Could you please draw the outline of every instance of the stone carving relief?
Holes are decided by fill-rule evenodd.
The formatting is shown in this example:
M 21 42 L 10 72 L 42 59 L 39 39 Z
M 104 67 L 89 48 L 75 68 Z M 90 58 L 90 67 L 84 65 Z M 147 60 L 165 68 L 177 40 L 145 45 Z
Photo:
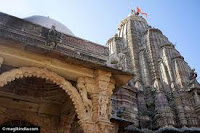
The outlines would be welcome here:
M 110 120 L 112 110 L 111 103 L 111 98 L 112 92 L 115 87 L 115 83 L 113 79 L 111 79 L 111 74 L 112 73 L 99 70 L 97 70 L 94 75 L 96 76 L 94 78 L 86 77 L 79 77 L 77 81 L 77 87 L 83 101 L 84 107 L 91 111 L 92 112 L 87 114 L 91 114 L 92 117 L 91 122 L 88 121 L 82 125 L 86 126 L 84 126 L 85 131 L 90 132 L 97 132 L 102 133 L 111 131 L 112 127 Z M 96 127 L 98 128 L 95 130 L 91 130 Z
M 122 53 L 120 53 L 116 55 L 112 55 L 108 58 L 111 58 L 109 60 L 109 64 L 113 65 L 111 66 L 115 66 L 119 69 L 122 70 L 126 70 L 127 66 L 126 57 L 126 55 Z
M 108 119 L 109 115 L 108 115 L 110 112 L 110 107 L 109 109 L 110 103 L 109 105 L 110 101 L 110 100 L 108 96 L 103 95 L 99 95 L 98 101 L 99 105 L 99 116 L 104 119 Z
M 74 47 L 75 48 L 77 48 L 88 51 L 89 52 L 90 52 L 100 55 L 105 55 L 107 56 L 109 52 L 108 48 L 106 47 L 104 47 L 100 45 L 95 45 L 91 42 L 86 41 L 82 39 L 78 39 L 72 36 L 71 36 L 65 35 L 67 36 L 63 36 L 62 40 L 63 39 L 62 43 L 63 41 L 63 44 Z
M 81 77 L 80 77 L 77 82 L 77 87 L 82 99 L 84 106 L 85 107 L 87 112 L 89 113 L 87 114 L 91 114 L 92 112 L 92 107 L 93 107 L 91 99 L 88 98 L 89 94 L 88 93 L 87 87 L 88 88 L 86 85 L 85 79 Z
M 3 57 L 0 57 L 0 67 L 1 69 L 1 65 L 2 65 L 4 61 Z
M 189 79 L 189 83 L 188 84 L 190 88 L 194 88 L 197 82 L 196 80 L 197 76 L 197 72 L 196 74 L 195 69 L 192 69 L 190 72 Z
M 32 34 L 39 35 L 40 36 L 42 31 L 42 27 L 37 25 L 34 25 L 30 23 L 26 22 L 27 23 L 23 23 L 23 30 L 29 32 L 34 33 Z
M 96 78 L 97 83 L 96 86 L 98 90 L 97 102 L 98 108 L 98 113 L 99 119 L 108 120 L 108 122 L 111 116 L 112 111 L 111 100 L 111 96 L 113 92 L 112 92 L 115 87 L 115 82 L 109 77 L 111 76 L 110 73 L 107 73 L 99 72 L 97 77 Z
M 83 77 L 85 78 L 79 77 L 77 83 L 77 89 L 71 85 L 71 83 L 67 81 L 66 80 L 55 73 L 47 70 L 48 69 L 44 69 L 35 67 L 23 67 L 14 69 L 11 70 L 0 74 L 0 87 L 2 87 L 16 79 L 27 77 L 36 77 L 46 79 L 51 81 L 60 86 L 70 97 L 74 105 L 75 111 L 79 120 L 79 123 L 86 133 L 87 131 L 93 133 L 95 132 L 95 125 L 99 126 L 103 126 L 106 127 L 101 130 L 100 128 L 100 132 L 104 133 L 104 130 L 108 131 L 112 129 L 110 121 L 111 112 L 112 110 L 111 106 L 111 102 L 110 102 L 113 89 L 115 88 L 115 84 L 114 79 L 111 79 L 111 73 L 102 71 L 98 71 L 95 78 Z M 95 124 L 95 122 L 102 120 L 106 122 Z
M 119 63 L 118 68 L 121 70 L 125 70 L 126 68 L 126 58 L 125 54 L 121 53 L 118 54 L 119 59 Z
M 51 49 L 55 48 L 59 42 L 60 44 L 61 42 L 61 34 L 60 33 L 56 31 L 56 27 L 53 25 L 49 31 L 47 36 L 47 40 L 45 46 L 46 46 Z

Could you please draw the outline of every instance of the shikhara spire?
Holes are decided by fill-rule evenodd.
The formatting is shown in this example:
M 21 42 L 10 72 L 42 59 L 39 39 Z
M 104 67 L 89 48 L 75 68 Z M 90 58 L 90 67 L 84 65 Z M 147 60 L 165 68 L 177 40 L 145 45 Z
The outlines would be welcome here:
M 158 130 L 161 128 L 172 127 L 176 128 L 189 127 L 199 127 L 200 125 L 199 118 L 197 117 L 200 113 L 199 109 L 200 107 L 200 86 L 196 79 L 197 75 L 194 70 L 190 68 L 181 55 L 176 49 L 175 47 L 161 31 L 148 25 L 145 19 L 138 14 L 141 14 L 147 16 L 147 13 L 142 12 L 140 8 L 137 8 L 137 11 L 131 9 L 131 14 L 126 18 L 120 22 L 118 30 L 115 36 L 108 40 L 107 45 L 109 46 L 110 54 L 110 58 L 112 61 L 117 59 L 121 60 L 119 55 L 125 55 L 125 59 L 123 59 L 123 63 L 127 63 L 123 67 L 124 70 L 129 70 L 134 73 L 134 77 L 129 83 L 114 94 L 113 99 L 114 103 L 113 107 L 116 111 L 121 109 L 121 107 L 126 107 L 117 119 L 125 119 L 133 122 L 132 128 L 133 127 L 144 129 Z M 117 67 L 121 66 L 120 62 L 110 62 Z M 178 130 L 182 129 L 175 129 Z

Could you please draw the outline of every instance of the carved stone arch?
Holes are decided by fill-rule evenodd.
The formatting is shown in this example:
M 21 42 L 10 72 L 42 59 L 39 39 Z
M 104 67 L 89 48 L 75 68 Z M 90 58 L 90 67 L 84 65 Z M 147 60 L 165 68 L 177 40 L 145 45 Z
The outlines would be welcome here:
M 21 67 L 19 68 L 13 69 L 9 71 L 5 72 L 0 75 L 0 87 L 2 87 L 9 83 L 10 82 L 16 80 L 14 79 L 18 79 L 26 77 L 36 77 L 41 78 L 52 81 L 54 83 L 58 85 L 68 94 L 74 105 L 77 116 L 81 122 L 82 121 L 88 119 L 86 110 L 85 109 L 83 105 L 82 99 L 78 91 L 77 90 L 71 83 L 55 73 L 48 70 L 44 68 L 30 67 Z

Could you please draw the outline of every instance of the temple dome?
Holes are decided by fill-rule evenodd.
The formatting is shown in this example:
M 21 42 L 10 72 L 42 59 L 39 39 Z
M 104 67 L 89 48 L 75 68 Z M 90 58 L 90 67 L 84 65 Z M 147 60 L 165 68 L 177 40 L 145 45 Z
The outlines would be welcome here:
M 69 29 L 63 24 L 51 18 L 43 16 L 33 15 L 35 16 L 31 16 L 23 19 L 33 23 L 37 24 L 50 29 L 52 26 L 53 25 L 55 26 L 57 31 L 59 32 L 63 32 L 62 33 L 70 35 L 75 36 L 70 29 Z

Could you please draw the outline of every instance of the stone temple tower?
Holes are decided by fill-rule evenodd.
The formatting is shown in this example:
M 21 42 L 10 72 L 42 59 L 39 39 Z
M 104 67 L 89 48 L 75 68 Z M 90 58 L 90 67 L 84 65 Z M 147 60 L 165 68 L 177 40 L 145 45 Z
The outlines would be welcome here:
M 111 64 L 123 70 L 128 70 L 134 73 L 134 78 L 125 86 L 121 88 L 116 92 L 114 94 L 112 99 L 114 111 L 113 112 L 115 119 L 122 120 L 131 123 L 130 126 L 120 128 L 129 128 L 142 130 L 143 129 L 158 130 L 166 128 L 180 129 L 200 126 L 200 120 L 199 116 L 200 112 L 200 86 L 196 79 L 197 75 L 194 70 L 190 68 L 181 55 L 175 48 L 174 46 L 162 32 L 158 29 L 151 27 L 144 18 L 133 12 L 131 12 L 129 16 L 120 22 L 116 35 L 110 39 L 108 41 L 106 45 L 109 47 L 109 60 Z

